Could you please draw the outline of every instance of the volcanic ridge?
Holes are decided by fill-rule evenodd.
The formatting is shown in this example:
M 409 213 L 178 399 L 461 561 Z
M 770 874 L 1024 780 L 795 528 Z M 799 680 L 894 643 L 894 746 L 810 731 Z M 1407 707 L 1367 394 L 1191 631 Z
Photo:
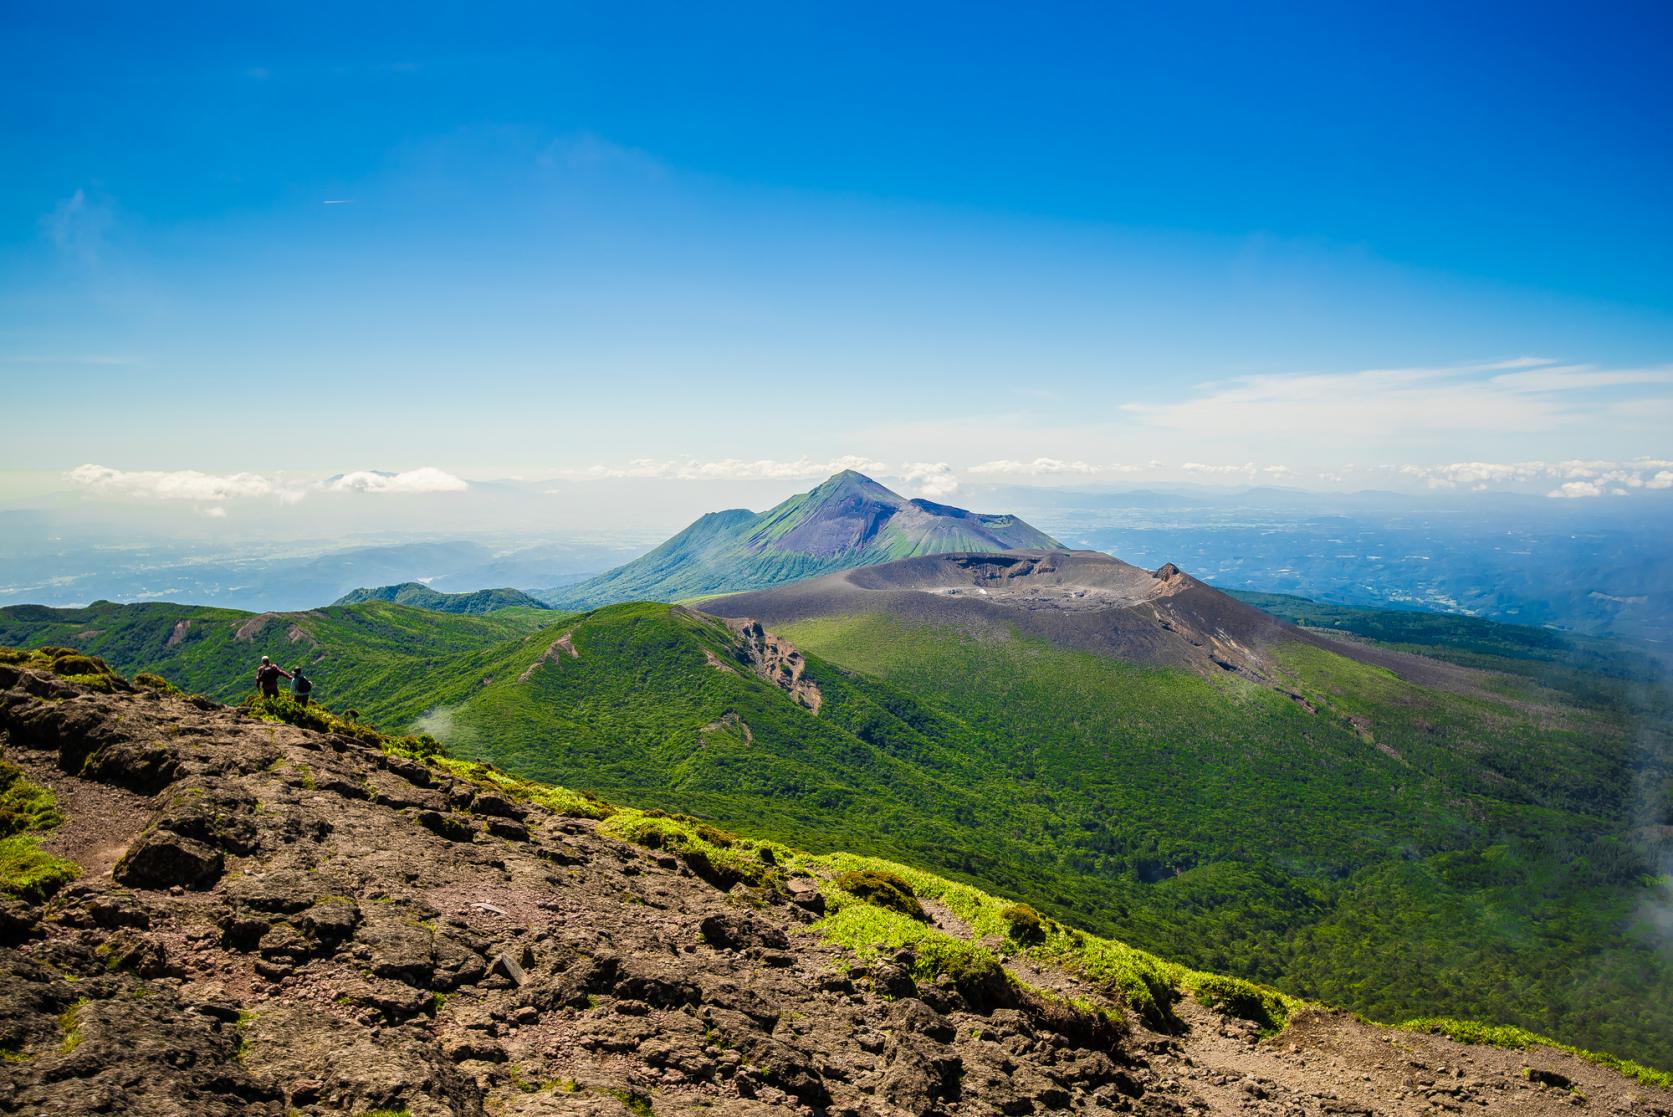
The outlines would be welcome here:
M 906 499 L 861 473 L 847 470 L 761 514 L 739 509 L 710 513 L 639 559 L 588 581 L 542 592 L 541 597 L 556 606 L 588 608 L 628 600 L 674 600 L 772 585 L 833 571 L 909 557 L 951 551 L 1001 551 L 1018 548 L 1059 546 L 1051 537 L 1014 516 L 981 514 L 920 499 Z

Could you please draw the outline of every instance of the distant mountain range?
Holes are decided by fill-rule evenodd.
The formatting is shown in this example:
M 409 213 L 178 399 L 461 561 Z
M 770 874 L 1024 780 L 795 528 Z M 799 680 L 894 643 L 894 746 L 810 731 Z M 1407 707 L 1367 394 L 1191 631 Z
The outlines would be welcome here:
M 920 499 L 906 499 L 861 473 L 843 470 L 806 494 L 800 494 L 761 514 L 740 508 L 707 514 L 646 555 L 592 579 L 574 585 L 534 592 L 553 606 L 589 608 L 627 600 L 675 600 L 764 587 L 831 572 L 922 555 L 951 552 L 989 552 L 1062 547 L 1056 540 L 1015 516 L 980 514 Z
M 434 611 L 459 614 L 480 615 L 509 607 L 550 608 L 546 604 L 524 592 L 513 588 L 486 589 L 465 593 L 447 593 L 433 590 L 421 583 L 406 582 L 398 584 L 371 588 L 358 588 L 344 595 L 332 604 L 339 605 L 353 605 L 371 601 L 386 601 Z

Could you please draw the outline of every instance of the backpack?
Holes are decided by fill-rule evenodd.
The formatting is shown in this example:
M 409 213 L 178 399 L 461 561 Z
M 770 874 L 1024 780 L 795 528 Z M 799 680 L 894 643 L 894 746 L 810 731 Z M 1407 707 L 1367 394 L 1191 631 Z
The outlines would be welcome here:
M 311 691 L 312 685 L 310 680 L 298 674 L 293 681 L 293 691 L 299 695 L 308 695 Z

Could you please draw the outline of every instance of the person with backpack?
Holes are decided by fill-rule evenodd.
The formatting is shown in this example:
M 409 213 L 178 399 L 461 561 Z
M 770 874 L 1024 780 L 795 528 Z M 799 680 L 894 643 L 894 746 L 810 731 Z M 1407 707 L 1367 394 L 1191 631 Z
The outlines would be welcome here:
M 271 662 L 269 657 L 263 656 L 256 673 L 256 679 L 262 698 L 275 698 L 279 696 L 279 678 L 292 679 L 292 675 Z
M 298 705 L 307 706 L 309 702 L 309 697 L 312 687 L 311 681 L 304 676 L 302 667 L 299 665 L 292 669 L 291 678 L 291 693 Z

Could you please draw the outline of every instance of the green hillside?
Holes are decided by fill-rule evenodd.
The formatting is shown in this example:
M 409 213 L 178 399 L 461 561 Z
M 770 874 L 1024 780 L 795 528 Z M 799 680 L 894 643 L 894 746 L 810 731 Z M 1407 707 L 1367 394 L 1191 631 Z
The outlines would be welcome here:
M 86 611 L 0 610 L 0 643 L 79 643 L 127 670 L 166 666 L 188 687 L 243 693 L 255 654 L 287 643 L 291 624 L 315 643 L 327 703 L 358 706 L 392 729 L 421 721 L 460 754 L 648 806 L 691 811 L 759 837 L 888 857 L 1025 899 L 1044 911 L 1204 969 L 1230 971 L 1389 1020 L 1436 1014 L 1495 1019 L 1664 1065 L 1673 1064 L 1673 967 L 1653 917 L 1670 884 L 1653 874 L 1673 819 L 1673 761 L 1664 717 L 1630 721 L 1617 703 L 1584 704 L 1511 673 L 1480 675 L 1466 692 L 1415 687 L 1382 670 L 1300 643 L 1280 650 L 1291 685 L 1319 711 L 1250 682 L 1133 665 L 1093 654 L 860 614 L 798 623 L 785 632 L 808 654 L 799 677 L 819 690 L 817 715 L 751 661 L 735 630 L 691 609 L 639 603 L 574 615 L 508 610 L 475 619 L 375 603 L 266 620 L 256 639 L 237 639 L 250 616 L 201 609 L 202 641 L 164 648 L 181 606 L 98 606 Z
M 1059 546 L 1052 538 L 1012 516 L 978 514 L 922 500 L 907 500 L 859 473 L 847 470 L 765 512 L 737 509 L 707 514 L 647 554 L 623 566 L 580 584 L 542 591 L 544 600 L 567 607 L 587 607 L 632 600 L 672 601 L 774 585 L 829 572 L 923 554 Z
M 379 602 L 290 613 L 255 614 L 219 608 L 159 603 L 120 605 L 101 601 L 77 610 L 25 605 L 0 608 L 0 646 L 70 645 L 102 658 L 123 673 L 146 671 L 162 674 L 189 691 L 232 702 L 254 690 L 253 672 L 263 654 L 288 669 L 302 663 L 314 682 L 314 699 L 341 707 L 354 706 L 369 716 L 398 722 L 431 703 L 427 695 L 455 692 L 479 662 L 488 662 L 507 640 L 534 630 L 562 615 L 544 609 L 506 608 L 482 617 L 446 614 Z
M 251 724 L 281 722 L 355 738 L 412 767 L 426 767 L 461 786 L 489 790 L 495 798 L 598 822 L 599 835 L 644 847 L 719 888 L 731 882 L 754 898 L 772 895 L 794 878 L 816 881 L 822 906 L 806 932 L 873 965 L 894 960 L 916 985 L 953 989 L 984 1004 L 1012 1002 L 1058 1023 L 1053 1032 L 1066 1036 L 1091 1034 L 1106 1044 L 1139 1020 L 1160 1031 L 1179 1034 L 1195 1031 L 1182 1009 L 1185 999 L 1255 1025 L 1261 1037 L 1272 1038 L 1292 1026 L 1359 1027 L 1326 1007 L 1232 975 L 1204 972 L 1044 916 L 1031 907 L 912 865 L 844 851 L 813 853 L 767 838 L 745 838 L 687 814 L 611 803 L 593 793 L 514 776 L 497 767 L 455 757 L 431 737 L 390 736 L 324 710 L 279 698 L 248 701 L 242 709 Z M 8 848 L 0 873 L 0 892 L 40 901 L 77 877 L 78 866 L 40 851 L 38 841 L 67 822 L 51 791 L 26 781 L 21 770 L 0 760 L 0 834 Z M 1615 1055 L 1586 1049 L 1518 1027 L 1431 1016 L 1399 1022 L 1400 1032 L 1443 1034 L 1461 1043 L 1565 1054 L 1602 1066 L 1653 1090 L 1673 1087 L 1673 1074 Z M 102 663 L 62 649 L 32 652 L 0 647 L 0 663 L 54 675 L 97 691 L 128 687 Z M 631 609 L 619 616 L 631 627 L 664 628 L 695 639 L 709 655 L 734 652 L 736 643 L 699 618 L 677 610 Z M 137 678 L 139 692 L 169 687 L 163 679 Z M 1586 1097 L 1575 1088 L 1554 1095 L 1572 1104 L 1586 1104 Z M 575 628 L 559 647 L 569 659 Z M 511 1082 L 524 1092 L 534 1092 L 514 1074 Z M 13 1061 L 39 1053 L 12 1051 Z M 306 788 L 309 766 L 298 765 Z
M 334 605 L 352 605 L 375 601 L 389 602 L 440 612 L 479 615 L 510 607 L 545 609 L 544 603 L 524 592 L 510 588 L 488 589 L 462 593 L 443 593 L 415 581 L 380 587 L 355 589 L 339 598 Z

